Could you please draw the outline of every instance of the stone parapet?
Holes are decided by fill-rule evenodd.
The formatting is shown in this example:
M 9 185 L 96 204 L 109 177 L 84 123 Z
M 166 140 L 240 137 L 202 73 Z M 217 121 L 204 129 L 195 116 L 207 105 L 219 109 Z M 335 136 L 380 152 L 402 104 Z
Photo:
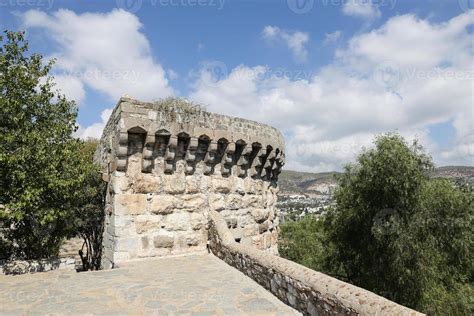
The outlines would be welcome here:
M 236 242 L 228 227 L 224 218 L 218 212 L 209 211 L 209 226 L 210 248 L 215 255 L 251 278 L 271 292 L 285 303 L 306 315 L 402 315 L 413 316 L 422 314 L 388 300 L 371 292 L 328 276 L 282 258 Z
M 205 175 L 220 174 L 224 176 L 236 175 L 243 178 L 249 176 L 271 181 L 276 179 L 284 163 L 284 141 L 280 132 L 273 127 L 252 121 L 203 111 L 200 107 L 195 106 L 180 100 L 151 103 L 142 102 L 128 98 L 121 98 L 107 123 L 101 142 L 101 149 L 97 158 L 107 172 L 127 171 L 130 155 L 140 153 L 142 173 L 160 173 L 171 174 L 183 167 L 186 174 L 194 174 L 198 162 L 203 162 Z M 176 163 L 183 162 L 181 167 Z

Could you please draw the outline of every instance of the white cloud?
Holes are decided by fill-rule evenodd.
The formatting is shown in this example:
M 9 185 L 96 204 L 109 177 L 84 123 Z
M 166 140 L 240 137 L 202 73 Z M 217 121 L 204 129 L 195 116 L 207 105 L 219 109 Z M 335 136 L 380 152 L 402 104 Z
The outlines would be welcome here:
M 198 53 L 202 51 L 205 47 L 206 46 L 202 43 L 200 41 L 197 45 L 197 51 Z
M 296 61 L 303 62 L 307 60 L 308 52 L 305 46 L 309 40 L 309 34 L 305 32 L 297 31 L 289 31 L 281 29 L 275 26 L 265 26 L 262 32 L 262 37 L 269 42 L 282 42 L 289 48 L 293 55 Z
M 175 80 L 179 78 L 179 74 L 175 71 L 172 69 L 168 69 L 167 72 L 167 74 L 170 79 L 171 80 Z
M 69 10 L 59 10 L 50 14 L 30 9 L 21 16 L 24 27 L 28 29 L 35 28 L 43 30 L 46 38 L 54 41 L 57 45 L 57 49 L 52 56 L 58 58 L 55 70 L 61 77 L 60 84 L 73 97 L 84 98 L 83 94 L 79 93 L 79 83 L 92 89 L 105 93 L 114 101 L 124 94 L 147 100 L 159 98 L 171 95 L 173 91 L 168 82 L 165 71 L 161 65 L 153 60 L 148 40 L 141 31 L 142 26 L 137 17 L 123 10 L 114 10 L 108 13 L 87 13 L 77 14 Z
M 60 90 L 62 94 L 67 95 L 68 99 L 75 100 L 77 105 L 81 105 L 85 98 L 86 93 L 82 81 L 75 77 L 62 75 L 55 75 L 54 80 L 56 84 L 56 88 Z
M 381 17 L 381 13 L 378 7 L 374 5 L 373 0 L 348 0 L 344 3 L 343 10 L 342 8 L 344 14 L 350 16 L 360 17 L 370 19 Z
M 92 138 L 100 139 L 102 135 L 103 130 L 109 118 L 113 111 L 113 109 L 109 108 L 111 109 L 106 109 L 101 112 L 101 121 L 86 127 L 79 126 L 79 128 L 75 136 L 79 138 L 85 139 Z
M 325 35 L 324 44 L 329 44 L 336 43 L 340 38 L 342 34 L 343 33 L 339 30 L 329 33 L 326 33 Z
M 375 134 L 391 131 L 398 131 L 409 139 L 418 138 L 434 156 L 437 163 L 446 164 L 457 162 L 469 163 L 465 156 L 473 153 L 474 138 L 472 105 L 473 77 L 472 63 L 473 53 L 469 44 L 471 37 L 467 29 L 473 24 L 474 10 L 440 24 L 418 19 L 410 15 L 394 17 L 376 30 L 353 37 L 346 48 L 336 54 L 334 61 L 306 80 L 293 80 L 289 78 L 272 76 L 272 71 L 262 66 L 250 67 L 241 65 L 230 71 L 227 77 L 217 78 L 211 73 L 202 73 L 190 96 L 194 100 L 206 104 L 211 111 L 244 117 L 273 125 L 281 129 L 286 135 L 288 168 L 311 171 L 320 171 L 340 168 L 342 164 L 349 162 L 365 146 L 369 146 Z M 444 152 L 429 136 L 430 125 L 454 121 L 458 146 Z M 265 36 L 272 38 L 277 36 L 279 28 L 265 28 Z

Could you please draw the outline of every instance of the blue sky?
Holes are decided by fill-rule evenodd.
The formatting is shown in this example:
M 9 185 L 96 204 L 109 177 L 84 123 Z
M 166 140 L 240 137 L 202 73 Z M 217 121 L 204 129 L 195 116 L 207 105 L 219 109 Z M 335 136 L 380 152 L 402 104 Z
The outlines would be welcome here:
M 0 0 L 0 25 L 2 29 L 26 30 L 32 50 L 57 59 L 58 63 L 54 70 L 59 88 L 79 104 L 79 137 L 98 137 L 111 109 L 123 94 L 147 101 L 171 95 L 187 97 L 204 105 L 213 112 L 240 116 L 268 123 L 282 130 L 287 142 L 287 168 L 308 171 L 338 170 L 365 147 L 369 146 L 374 135 L 390 131 L 398 131 L 409 139 L 418 137 L 440 165 L 455 164 L 472 165 L 474 152 L 473 109 L 473 20 L 472 1 L 466 0 L 240 0 L 141 0 L 91 1 L 27 0 Z

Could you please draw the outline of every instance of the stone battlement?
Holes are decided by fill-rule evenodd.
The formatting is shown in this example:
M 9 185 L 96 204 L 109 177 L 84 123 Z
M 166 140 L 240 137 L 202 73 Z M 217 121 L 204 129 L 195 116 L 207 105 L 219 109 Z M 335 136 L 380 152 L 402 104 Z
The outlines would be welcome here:
M 219 173 L 225 176 L 232 174 L 241 177 L 249 176 L 256 177 L 261 177 L 265 180 L 275 180 L 284 162 L 284 141 L 280 132 L 276 129 L 267 125 L 248 120 L 206 112 L 197 107 L 180 100 L 173 100 L 154 103 L 146 103 L 127 98 L 121 98 L 113 112 L 105 129 L 101 143 L 103 149 L 107 149 L 116 158 L 113 162 L 112 169 L 120 171 L 126 171 L 129 153 L 142 150 L 142 172 L 149 173 L 153 171 L 170 174 L 176 171 L 178 161 L 184 161 L 185 174 L 193 174 L 197 163 L 201 161 L 205 163 L 203 172 L 207 175 Z M 156 158 L 163 158 L 163 162 L 159 161 L 154 162 Z M 102 157 L 101 161 L 107 161 L 107 157 Z M 101 155 L 107 154 L 101 150 Z M 219 170 L 214 169 L 219 164 Z
M 272 127 L 251 121 L 207 112 L 183 100 L 169 99 L 154 103 L 146 103 L 127 98 L 121 98 L 113 112 L 104 130 L 95 159 L 101 164 L 105 180 L 109 182 L 106 206 L 103 261 L 104 267 L 139 258 L 178 254 L 205 250 L 208 238 L 207 219 L 209 210 L 219 211 L 227 221 L 236 241 L 270 252 L 277 253 L 277 234 L 278 216 L 275 208 L 278 176 L 284 163 L 284 142 L 281 133 Z

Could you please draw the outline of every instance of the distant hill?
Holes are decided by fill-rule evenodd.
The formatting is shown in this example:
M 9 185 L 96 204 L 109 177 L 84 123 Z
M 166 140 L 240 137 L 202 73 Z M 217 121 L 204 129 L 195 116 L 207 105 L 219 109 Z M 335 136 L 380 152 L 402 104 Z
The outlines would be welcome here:
M 471 185 L 474 185 L 474 167 L 466 166 L 447 166 L 443 167 L 436 168 L 434 176 L 437 177 L 449 178 L 457 182 L 468 183 Z
M 328 185 L 333 185 L 337 184 L 336 175 L 341 174 L 338 172 L 334 172 L 314 173 L 283 170 L 279 177 L 280 194 L 288 195 L 289 194 L 318 194 L 325 190 Z M 436 168 L 434 177 L 442 177 L 451 179 L 457 182 L 467 182 L 474 186 L 474 167 L 466 166 L 447 166 Z
M 336 175 L 341 173 L 335 172 L 313 173 L 305 172 L 291 171 L 283 170 L 279 177 L 280 194 L 316 194 L 320 192 L 319 185 L 337 184 Z

